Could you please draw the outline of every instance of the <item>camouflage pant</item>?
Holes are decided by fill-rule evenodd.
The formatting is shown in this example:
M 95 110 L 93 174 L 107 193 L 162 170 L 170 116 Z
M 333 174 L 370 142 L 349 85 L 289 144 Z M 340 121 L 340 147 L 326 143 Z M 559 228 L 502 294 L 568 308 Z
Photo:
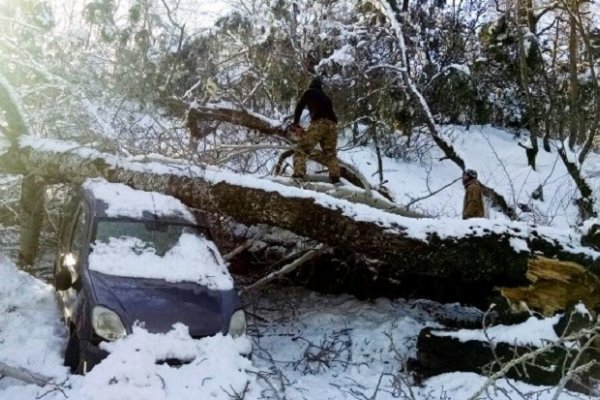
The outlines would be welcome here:
M 312 149 L 319 143 L 323 153 L 323 163 L 327 166 L 330 178 L 339 178 L 340 172 L 336 154 L 337 142 L 337 137 L 336 124 L 329 120 L 321 119 L 311 123 L 303 136 L 297 141 L 296 150 L 294 154 L 294 175 L 302 177 L 306 175 L 306 160 Z

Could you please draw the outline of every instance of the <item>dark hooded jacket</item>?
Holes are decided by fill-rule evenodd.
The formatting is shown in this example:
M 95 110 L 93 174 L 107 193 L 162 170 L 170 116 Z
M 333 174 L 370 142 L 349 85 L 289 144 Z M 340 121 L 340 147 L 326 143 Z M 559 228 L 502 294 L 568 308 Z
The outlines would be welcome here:
M 320 80 L 316 77 L 311 83 L 298 102 L 294 114 L 294 123 L 299 123 L 301 115 L 305 107 L 308 107 L 311 119 L 311 121 L 316 121 L 322 119 L 326 119 L 337 123 L 337 117 L 334 111 L 331 99 L 326 95 L 322 89 L 322 85 Z

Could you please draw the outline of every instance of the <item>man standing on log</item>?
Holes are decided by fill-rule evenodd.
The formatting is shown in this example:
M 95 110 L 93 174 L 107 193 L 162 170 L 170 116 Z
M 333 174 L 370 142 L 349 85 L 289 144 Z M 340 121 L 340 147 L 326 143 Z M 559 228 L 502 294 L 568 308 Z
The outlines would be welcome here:
M 478 176 L 476 171 L 472 169 L 468 169 L 463 172 L 462 181 L 465 188 L 465 194 L 463 208 L 463 219 L 476 218 L 483 218 L 485 215 L 482 189 L 477 177 Z
M 319 77 L 315 77 L 311 82 L 308 89 L 304 92 L 297 104 L 295 109 L 293 126 L 298 128 L 301 115 L 305 107 L 308 107 L 311 119 L 311 123 L 305 133 L 299 138 L 294 155 L 294 172 L 293 177 L 299 179 L 305 179 L 306 173 L 306 160 L 308 155 L 318 142 L 322 149 L 324 160 L 329 172 L 330 181 L 335 184 L 340 183 L 340 169 L 338 163 L 336 154 L 337 142 L 337 132 L 336 128 L 337 118 L 333 108 L 332 101 L 324 92 L 322 88 L 322 82 Z

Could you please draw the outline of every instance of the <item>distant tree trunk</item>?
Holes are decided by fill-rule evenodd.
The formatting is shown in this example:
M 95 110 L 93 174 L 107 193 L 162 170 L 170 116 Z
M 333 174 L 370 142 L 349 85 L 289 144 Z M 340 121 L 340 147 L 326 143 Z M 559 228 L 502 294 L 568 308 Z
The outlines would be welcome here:
M 382 184 L 384 179 L 383 174 L 383 167 L 382 162 L 381 151 L 379 143 L 379 135 L 377 127 L 377 125 L 373 125 L 369 128 L 371 129 L 375 147 L 376 152 L 378 169 L 379 183 Z
M 529 68 L 527 64 L 527 52 L 524 43 L 523 26 L 526 26 L 530 34 L 534 34 L 531 30 L 530 24 L 525 25 L 524 23 L 529 21 L 527 8 L 524 9 L 523 0 L 517 0 L 517 20 L 516 20 L 518 32 L 519 66 L 521 86 L 527 101 L 528 117 L 527 124 L 530 134 L 531 148 L 525 147 L 528 164 L 534 171 L 536 168 L 536 158 L 539 151 L 538 140 L 538 125 L 537 108 L 535 100 L 531 94 L 529 87 L 530 81 L 529 72 Z M 529 4 L 527 0 L 525 0 L 527 5 L 525 7 Z
M 550 123 L 547 118 L 546 120 L 546 131 L 544 135 L 543 142 L 543 147 L 545 151 L 549 153 L 551 152 L 550 139 L 550 126 L 549 128 Z
M 403 0 L 402 7 L 402 12 L 407 12 L 409 8 L 409 0 Z
M 526 9 L 524 10 L 526 15 L 527 20 L 527 24 L 530 32 L 535 35 L 537 35 L 537 20 L 535 16 L 534 11 L 533 0 L 525 0 L 525 3 Z
M 570 29 L 569 34 L 569 80 L 570 84 L 569 97 L 569 148 L 573 151 L 575 144 L 579 143 L 579 86 L 577 66 L 578 62 L 578 56 L 577 29 L 575 16 L 574 14 L 577 10 L 577 0 L 571 0 L 571 11 L 569 19 L 569 25 Z
M 600 123 L 600 82 L 595 68 L 594 51 L 594 46 L 591 41 L 590 36 L 583 26 L 579 12 L 577 16 L 578 27 L 585 46 L 585 51 L 587 58 L 588 65 L 590 66 L 591 80 L 594 91 L 594 107 L 590 113 L 593 117 L 592 121 L 588 124 L 587 135 L 584 146 L 579 155 L 579 163 L 582 164 L 592 148 Z M 583 129 L 580 129 L 583 137 Z
M 36 176 L 32 175 L 27 175 L 22 179 L 21 190 L 21 216 L 20 247 L 18 259 L 18 263 L 21 267 L 33 265 L 38 255 L 40 233 L 44 217 L 44 198 L 45 188 L 44 181 Z
M 574 181 L 582 197 L 578 199 L 577 203 L 582 220 L 585 220 L 595 216 L 593 195 L 592 190 L 582 175 L 580 170 L 574 162 L 569 161 L 566 151 L 563 146 L 558 152 L 569 174 Z

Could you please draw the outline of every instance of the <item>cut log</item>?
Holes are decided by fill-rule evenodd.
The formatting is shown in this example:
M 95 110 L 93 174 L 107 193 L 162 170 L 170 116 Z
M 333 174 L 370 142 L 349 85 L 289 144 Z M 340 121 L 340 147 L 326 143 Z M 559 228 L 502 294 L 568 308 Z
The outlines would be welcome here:
M 554 386 L 560 382 L 566 372 L 562 367 L 570 365 L 577 353 L 562 346 L 552 347 L 543 350 L 506 343 L 496 343 L 493 351 L 490 343 L 482 341 L 471 340 L 463 342 L 454 337 L 438 335 L 443 331 L 437 331 L 431 328 L 426 328 L 421 331 L 417 341 L 417 358 L 409 363 L 409 367 L 422 379 L 449 372 L 473 372 L 484 375 L 490 375 L 497 372 L 506 366 L 506 372 L 503 377 L 519 380 L 538 385 Z M 585 392 L 590 390 L 580 383 L 599 376 L 598 369 L 587 371 L 581 376 L 573 376 L 573 381 L 568 388 Z M 599 356 L 597 349 L 590 349 L 586 355 L 582 357 L 581 362 L 594 362 L 590 358 Z M 517 360 L 520 356 L 523 362 L 515 362 L 514 366 L 507 366 L 511 362 Z
M 460 332 L 426 328 L 421 331 L 417 343 L 417 357 L 409 363 L 409 367 L 421 378 L 425 378 L 444 373 L 457 371 L 466 372 L 473 372 L 489 376 L 488 382 L 501 378 L 512 378 L 539 385 L 547 385 L 554 386 L 558 384 L 574 390 L 590 393 L 593 389 L 593 382 L 600 377 L 600 327 L 598 320 L 587 311 L 583 313 L 571 306 L 554 326 L 557 336 L 542 343 L 537 347 L 517 343 L 497 342 L 493 339 L 484 340 L 483 330 L 478 336 L 470 332 Z M 520 327 L 512 333 L 522 335 L 524 330 Z M 467 337 L 471 340 L 460 340 Z
M 568 306 L 581 301 L 590 309 L 596 309 L 600 304 L 600 280 L 598 276 L 589 272 L 586 268 L 576 263 L 556 260 L 543 257 L 537 257 L 529 261 L 526 277 L 532 283 L 526 287 L 506 288 L 500 288 L 501 295 L 507 299 L 512 309 L 519 312 L 529 310 L 537 311 L 547 316 L 553 315 L 557 312 L 566 310 Z

